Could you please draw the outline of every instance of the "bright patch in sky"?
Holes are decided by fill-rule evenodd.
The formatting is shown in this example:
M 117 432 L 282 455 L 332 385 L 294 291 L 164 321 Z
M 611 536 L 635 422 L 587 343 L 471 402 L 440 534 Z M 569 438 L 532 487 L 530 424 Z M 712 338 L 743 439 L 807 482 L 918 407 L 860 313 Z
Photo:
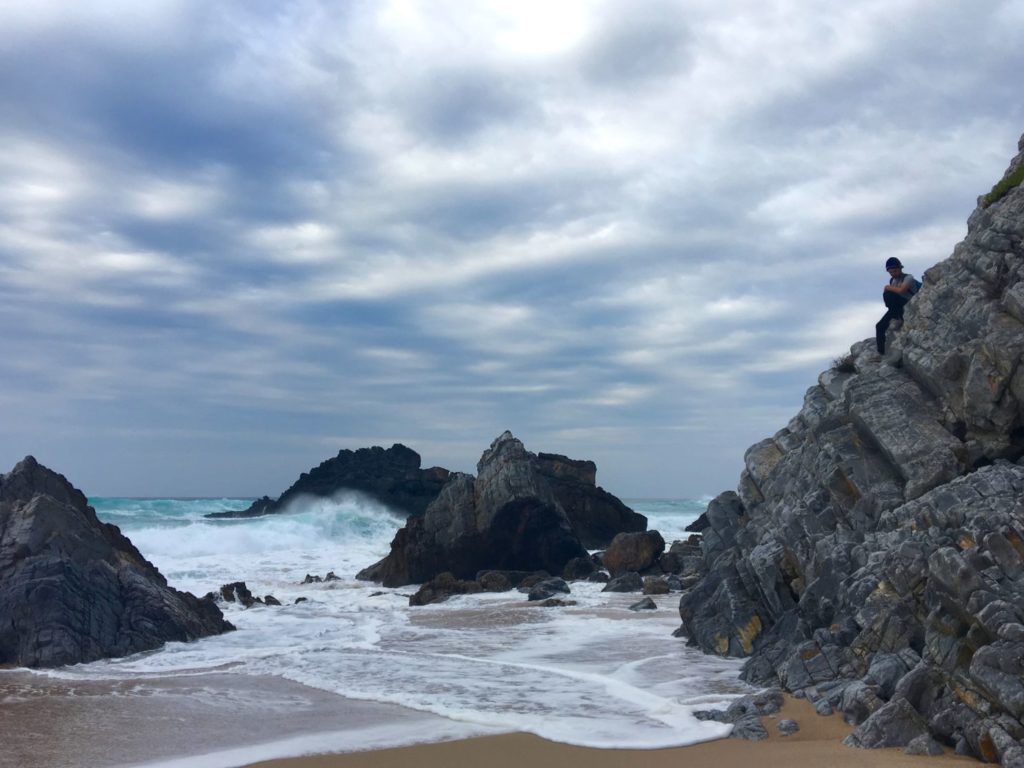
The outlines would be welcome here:
M 64 3 L 42 1 L 0 6 L 0 331 L 6 342 L 0 360 L 0 473 L 30 452 L 91 494 L 278 494 L 305 470 L 341 449 L 404 441 L 432 464 L 470 472 L 492 438 L 509 428 L 532 449 L 594 459 L 602 486 L 621 496 L 702 496 L 735 487 L 745 447 L 785 425 L 822 368 L 874 330 L 887 256 L 897 255 L 916 276 L 951 253 L 976 202 L 1002 174 L 1024 128 L 1018 78 L 1024 63 L 1024 1 L 967 4 L 905 0 L 829 5 L 803 0 L 509 1 L 218 3 L 192 1 Z

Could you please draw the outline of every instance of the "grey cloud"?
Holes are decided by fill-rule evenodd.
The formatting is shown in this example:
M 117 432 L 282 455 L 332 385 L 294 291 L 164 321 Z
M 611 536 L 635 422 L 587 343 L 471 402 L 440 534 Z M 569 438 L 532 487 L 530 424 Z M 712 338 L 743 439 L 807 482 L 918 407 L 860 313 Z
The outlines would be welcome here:
M 300 471 L 340 448 L 401 439 L 424 453 L 424 461 L 468 470 L 494 435 L 509 427 L 531 447 L 598 460 L 603 485 L 619 494 L 699 495 L 734 485 L 744 447 L 785 424 L 818 371 L 850 343 L 869 335 L 887 248 L 924 267 L 946 256 L 977 195 L 1003 168 L 1024 122 L 1017 93 L 1021 55 L 1012 31 L 959 32 L 977 11 L 925 10 L 932 32 L 893 20 L 892 29 L 856 29 L 863 54 L 783 71 L 765 91 L 727 78 L 749 70 L 709 54 L 699 33 L 736 9 L 723 3 L 690 20 L 677 4 L 593 5 L 593 36 L 553 56 L 528 58 L 499 49 L 437 52 L 408 29 L 379 27 L 374 4 L 353 4 L 344 18 L 310 5 L 239 5 L 187 15 L 162 45 L 135 48 L 63 28 L 0 53 L 0 131 L 73 164 L 68 181 L 23 157 L 0 163 L 0 326 L 10 346 L 0 358 L 0 471 L 31 450 L 94 493 L 277 493 Z M 836 18 L 810 5 L 786 22 L 807 38 Z M 724 108 L 710 115 L 676 100 L 681 95 Z M 449 23 L 453 8 L 439 4 L 424 23 Z M 701 92 L 695 73 L 711 71 L 715 93 Z M 387 55 L 406 46 L 414 49 L 407 59 Z
M 589 41 L 581 62 L 583 75 L 589 81 L 602 86 L 631 87 L 643 82 L 676 75 L 692 66 L 693 58 L 690 46 L 690 32 L 686 24 L 683 8 L 676 3 L 662 2 L 646 2 L 620 6 L 605 20 Z
M 449 66 L 428 70 L 414 78 L 402 91 L 398 106 L 405 114 L 409 128 L 417 135 L 441 144 L 451 144 L 471 140 L 491 128 L 527 121 L 538 124 L 543 116 L 534 96 L 525 86 L 510 75 L 493 69 L 472 69 Z

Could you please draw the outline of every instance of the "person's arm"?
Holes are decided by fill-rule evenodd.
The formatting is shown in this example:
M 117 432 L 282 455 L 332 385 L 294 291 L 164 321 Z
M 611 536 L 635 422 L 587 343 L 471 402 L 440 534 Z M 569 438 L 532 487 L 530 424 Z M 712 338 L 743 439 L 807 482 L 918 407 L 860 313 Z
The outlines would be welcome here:
M 911 282 L 908 275 L 903 275 L 899 284 L 895 286 L 891 285 L 885 285 L 884 290 L 896 293 L 902 295 L 909 291 L 911 284 Z

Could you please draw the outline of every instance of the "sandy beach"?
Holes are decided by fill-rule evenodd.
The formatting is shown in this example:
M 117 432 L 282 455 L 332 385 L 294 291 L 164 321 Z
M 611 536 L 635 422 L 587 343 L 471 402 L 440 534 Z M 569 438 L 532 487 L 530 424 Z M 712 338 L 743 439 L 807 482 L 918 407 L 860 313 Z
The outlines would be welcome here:
M 757 742 L 723 739 L 680 748 L 649 750 L 611 750 L 583 748 L 548 741 L 529 734 L 511 734 L 356 753 L 311 756 L 254 763 L 248 768 L 447 768 L 451 766 L 478 766 L 490 768 L 569 768 L 576 766 L 591 768 L 632 768 L 640 764 L 648 768 L 746 768 L 755 764 L 760 768 L 917 768 L 924 766 L 977 765 L 974 760 L 953 755 L 950 750 L 942 757 L 932 758 L 905 755 L 902 749 L 863 750 L 844 746 L 841 741 L 852 729 L 837 715 L 822 717 L 805 701 L 788 699 L 781 714 L 763 719 L 770 736 L 768 741 Z M 783 718 L 794 718 L 800 725 L 800 731 L 790 736 L 780 736 L 775 725 Z

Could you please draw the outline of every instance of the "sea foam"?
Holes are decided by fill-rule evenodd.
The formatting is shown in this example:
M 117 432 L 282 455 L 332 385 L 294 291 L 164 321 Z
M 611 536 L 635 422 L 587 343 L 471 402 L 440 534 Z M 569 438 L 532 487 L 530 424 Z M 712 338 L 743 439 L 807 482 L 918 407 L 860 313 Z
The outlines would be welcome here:
M 439 604 L 410 609 L 407 596 L 416 588 L 386 589 L 353 579 L 357 571 L 382 557 L 403 518 L 363 497 L 343 496 L 328 500 L 302 499 L 284 514 L 255 519 L 209 520 L 202 514 L 224 508 L 228 501 L 163 504 L 96 504 L 102 518 L 117 521 L 141 551 L 161 569 L 173 586 L 202 594 L 230 581 L 244 580 L 255 595 L 273 594 L 285 605 L 278 607 L 224 605 L 225 614 L 239 630 L 195 643 L 171 643 L 158 652 L 52 671 L 48 675 L 79 680 L 139 680 L 210 676 L 223 671 L 252 676 L 272 676 L 347 699 L 396 705 L 445 718 L 456 734 L 522 731 L 560 742 L 590 747 L 653 748 L 681 745 L 723 736 L 729 726 L 695 719 L 694 709 L 721 706 L 748 689 L 737 680 L 738 661 L 705 657 L 671 634 L 679 625 L 676 596 L 657 596 L 657 611 L 634 613 L 628 607 L 638 596 L 600 592 L 602 584 L 572 583 L 573 608 L 538 608 L 517 592 L 461 596 Z M 634 507 L 652 516 L 652 527 L 664 526 L 667 541 L 684 536 L 683 528 L 703 510 L 691 502 L 635 502 Z M 383 729 L 366 744 L 413 743 L 424 739 L 414 726 L 380 724 Z M 340 580 L 302 585 L 305 573 L 322 574 L 333 570 Z M 293 745 L 280 748 L 295 755 Z

